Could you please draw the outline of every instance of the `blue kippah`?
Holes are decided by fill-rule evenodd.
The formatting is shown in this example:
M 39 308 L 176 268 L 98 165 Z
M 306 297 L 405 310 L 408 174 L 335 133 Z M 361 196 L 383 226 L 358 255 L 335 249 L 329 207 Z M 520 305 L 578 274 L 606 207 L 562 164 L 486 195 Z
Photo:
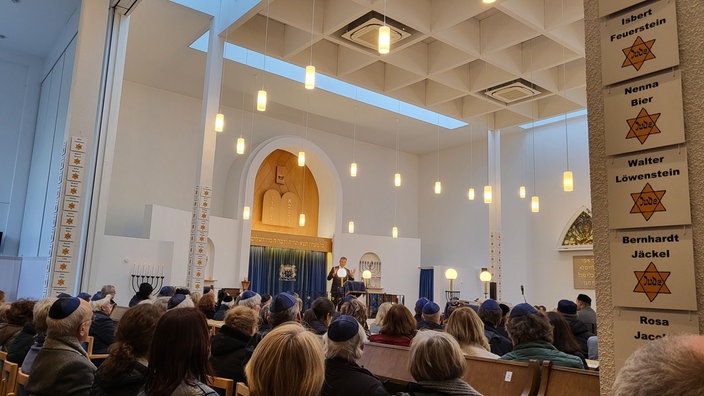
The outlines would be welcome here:
M 480 307 L 485 310 L 494 311 L 501 311 L 501 309 L 497 301 L 492 299 L 487 299 L 482 303 Z
M 273 299 L 270 308 L 270 313 L 275 313 L 284 311 L 292 307 L 296 303 L 296 299 L 291 293 L 283 292 L 276 295 Z
M 89 293 L 85 292 L 82 292 L 78 294 L 77 297 L 82 299 L 88 302 L 91 300 L 91 297 Z
M 257 293 L 251 290 L 245 290 L 240 296 L 240 301 L 248 299 L 253 297 L 257 295 Z
M 563 299 L 558 302 L 557 308 L 558 312 L 565 314 L 576 314 L 577 308 L 577 304 L 570 300 Z
M 328 339 L 337 342 L 346 341 L 358 334 L 359 324 L 354 317 L 346 315 L 340 315 L 336 320 L 332 322 L 328 328 Z
M 513 308 L 510 313 L 510 318 L 514 318 L 528 315 L 537 313 L 537 311 L 534 307 L 529 304 L 525 303 L 520 303 L 513 307 Z
M 351 295 L 347 295 L 349 296 L 344 296 L 346 297 L 342 300 L 345 302 L 349 302 L 357 298 L 355 297 L 357 296 Z
M 63 319 L 67 317 L 75 311 L 80 305 L 80 299 L 77 297 L 61 297 L 55 301 L 52 305 L 49 310 L 48 316 L 53 319 Z
M 64 298 L 71 297 L 73 296 L 69 294 L 64 292 L 62 292 L 57 295 L 57 298 Z
M 96 301 L 104 299 L 107 296 L 101 292 L 96 292 L 92 297 L 92 301 Z
M 423 308 L 425 304 L 426 304 L 430 301 L 425 297 L 422 297 L 416 301 L 415 306 L 417 308 Z
M 441 310 L 440 309 L 439 305 L 434 302 L 430 301 L 424 305 L 422 311 L 422 313 L 428 315 L 432 315 L 437 313 Z
M 176 294 L 170 298 L 167 305 L 168 309 L 171 309 L 177 306 L 181 303 L 186 299 L 186 295 L 182 294 Z
M 160 296 L 172 296 L 174 293 L 174 288 L 171 286 L 163 286 L 160 290 L 158 294 Z

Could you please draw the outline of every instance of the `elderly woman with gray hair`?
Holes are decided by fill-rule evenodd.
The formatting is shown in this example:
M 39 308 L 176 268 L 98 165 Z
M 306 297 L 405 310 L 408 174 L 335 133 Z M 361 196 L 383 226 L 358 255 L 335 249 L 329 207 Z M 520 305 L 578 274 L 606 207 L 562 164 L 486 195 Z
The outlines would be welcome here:
M 321 396 L 335 395 L 340 396 L 366 395 L 379 396 L 388 394 L 383 385 L 372 373 L 356 364 L 356 360 L 362 356 L 363 345 L 366 340 L 365 330 L 353 316 L 342 315 L 330 324 L 328 331 L 323 337 L 325 348 L 326 365 L 325 370 L 325 382 Z

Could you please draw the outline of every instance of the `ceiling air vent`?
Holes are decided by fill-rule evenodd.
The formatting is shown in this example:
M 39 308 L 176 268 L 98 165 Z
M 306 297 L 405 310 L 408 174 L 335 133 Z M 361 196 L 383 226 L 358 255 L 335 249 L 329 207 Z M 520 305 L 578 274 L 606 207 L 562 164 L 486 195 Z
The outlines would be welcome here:
M 534 84 L 522 79 L 519 79 L 487 89 L 484 94 L 493 99 L 506 103 L 511 103 L 527 99 L 542 94 L 542 90 Z
M 378 46 L 378 31 L 379 27 L 384 25 L 384 16 L 377 12 L 371 11 L 348 25 L 346 30 L 340 36 L 354 43 L 355 43 L 371 49 L 376 50 Z M 412 36 L 413 30 L 394 20 L 386 17 L 386 25 L 390 27 L 391 35 L 391 45 Z

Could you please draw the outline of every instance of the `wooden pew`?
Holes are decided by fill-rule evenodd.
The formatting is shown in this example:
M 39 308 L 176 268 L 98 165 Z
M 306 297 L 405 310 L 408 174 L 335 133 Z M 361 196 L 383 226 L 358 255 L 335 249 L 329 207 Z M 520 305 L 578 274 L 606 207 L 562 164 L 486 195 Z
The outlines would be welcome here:
M 476 357 L 466 357 L 467 365 L 463 379 L 479 392 L 487 396 L 499 395 L 512 396 L 535 396 L 538 391 L 540 383 L 540 364 L 536 361 L 532 361 L 528 363 Z
M 12 394 L 8 394 L 8 396 L 16 396 L 28 394 L 23 389 L 26 385 L 29 378 L 29 375 L 22 372 L 21 368 L 18 368 L 16 384 Z
M 249 389 L 247 385 L 241 382 L 237 382 L 236 385 L 235 395 L 238 396 L 250 396 L 250 394 Z
M 397 346 L 378 343 L 370 342 L 364 344 L 363 352 L 361 358 L 357 363 L 371 372 L 376 376 L 381 379 L 384 384 L 386 389 L 391 393 L 395 393 L 401 391 L 405 391 L 407 384 L 414 381 L 408 368 L 408 363 L 410 355 L 408 347 Z
M 13 394 L 16 383 L 18 369 L 18 365 L 9 361 L 5 360 L 0 371 L 0 395 L 5 396 L 9 394 Z
M 557 396 L 561 395 L 580 396 L 597 396 L 600 394 L 599 377 L 599 373 L 594 371 L 569 368 L 555 366 L 549 361 L 544 361 L 541 368 L 541 375 L 540 388 L 538 392 L 538 396 Z
M 214 376 L 208 376 L 207 379 L 208 385 L 215 388 L 221 389 L 225 391 L 225 396 L 233 396 L 234 388 L 235 384 L 232 379 Z

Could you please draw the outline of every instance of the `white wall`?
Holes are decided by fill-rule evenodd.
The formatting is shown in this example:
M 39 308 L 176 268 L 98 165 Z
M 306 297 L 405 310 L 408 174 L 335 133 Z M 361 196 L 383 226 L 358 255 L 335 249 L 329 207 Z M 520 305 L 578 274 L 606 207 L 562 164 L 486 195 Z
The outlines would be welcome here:
M 530 212 L 530 197 L 533 192 L 532 173 L 532 140 L 529 131 L 501 133 L 501 237 L 502 284 L 500 299 L 513 303 L 523 302 L 519 286 L 524 285 L 527 299 L 531 303 L 554 307 L 560 298 L 574 299 L 578 293 L 595 294 L 590 290 L 573 289 L 572 260 L 573 255 L 591 255 L 591 251 L 559 252 L 557 248 L 563 229 L 581 207 L 591 207 L 589 181 L 587 129 L 586 116 L 568 120 L 570 167 L 574 173 L 575 189 L 572 193 L 562 192 L 562 172 L 566 167 L 564 123 L 560 122 L 535 128 L 536 168 L 536 190 L 540 198 L 541 209 L 539 213 Z M 483 296 L 483 285 L 478 279 L 480 268 L 489 266 L 489 220 L 488 207 L 481 199 L 483 185 L 486 181 L 486 140 L 473 143 L 473 167 L 470 175 L 469 145 L 441 151 L 440 178 L 443 183 L 443 193 L 438 196 L 433 193 L 433 184 L 437 177 L 437 157 L 435 152 L 421 157 L 420 186 L 420 235 L 422 242 L 422 265 L 456 268 L 459 276 L 453 288 L 460 291 L 462 299 L 472 300 Z M 450 286 L 443 273 L 435 272 L 435 284 L 443 286 L 442 293 Z M 466 196 L 470 178 L 478 195 L 476 201 L 469 201 Z M 518 198 L 519 185 L 526 185 L 528 198 Z

